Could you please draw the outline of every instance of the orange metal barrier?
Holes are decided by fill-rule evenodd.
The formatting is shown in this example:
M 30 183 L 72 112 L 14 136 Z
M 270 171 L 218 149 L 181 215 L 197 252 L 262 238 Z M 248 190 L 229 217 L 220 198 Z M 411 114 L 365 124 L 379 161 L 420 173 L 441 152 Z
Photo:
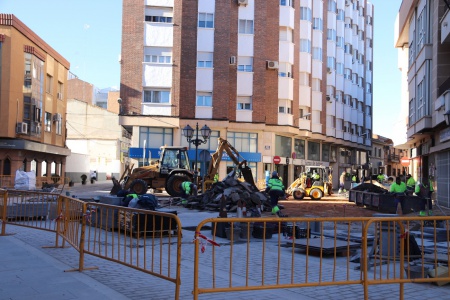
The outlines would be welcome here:
M 366 251 L 365 257 L 369 258 L 363 262 L 364 278 L 364 294 L 367 300 L 369 285 L 398 283 L 400 287 L 400 299 L 404 298 L 404 283 L 435 282 L 439 285 L 450 281 L 450 274 L 448 262 L 450 261 L 450 237 L 449 233 L 450 217 L 424 217 L 420 218 L 414 217 L 390 217 L 388 218 L 374 218 L 368 221 L 363 236 L 367 236 L 371 229 L 375 228 L 375 243 L 370 249 L 367 245 L 367 239 L 363 242 L 362 249 Z M 425 247 L 426 243 L 431 243 L 432 247 Z
M 181 256 L 181 223 L 176 214 L 124 207 L 91 202 L 87 206 L 86 230 L 84 252 L 96 256 L 110 260 L 175 283 L 176 287 L 175 294 L 175 299 L 179 299 Z
M 176 214 L 136 209 L 90 202 L 89 203 L 76 199 L 53 194 L 30 191 L 9 191 L 0 189 L 0 199 L 1 235 L 5 235 L 6 224 L 22 226 L 56 232 L 55 248 L 59 243 L 59 237 L 63 238 L 63 246 L 66 241 L 79 252 L 79 267 L 75 270 L 68 271 L 81 271 L 91 269 L 84 266 L 85 254 L 89 254 L 124 265 L 175 283 L 175 299 L 179 299 L 180 290 L 181 244 L 181 224 Z
M 410 218 L 399 217 L 395 218 L 387 217 L 382 218 L 217 218 L 204 220 L 197 226 L 195 244 L 194 283 L 193 291 L 194 299 L 198 299 L 199 295 L 209 293 L 272 289 L 279 289 L 335 285 L 362 285 L 365 300 L 369 298 L 369 285 L 398 283 L 400 287 L 399 296 L 403 300 L 403 284 L 407 282 L 441 282 L 450 281 L 450 275 L 448 268 L 450 239 L 448 232 L 450 217 Z M 431 238 L 435 243 L 434 253 L 427 254 L 424 246 L 427 238 Z M 224 226 L 229 226 L 226 234 L 230 242 L 226 247 L 221 246 Z M 212 228 L 210 233 L 200 231 L 210 222 Z M 358 260 L 350 259 L 358 250 L 362 254 Z M 217 245 L 209 247 L 204 251 L 208 244 Z M 439 247 L 443 254 L 438 253 Z M 445 263 L 447 267 L 441 267 Z

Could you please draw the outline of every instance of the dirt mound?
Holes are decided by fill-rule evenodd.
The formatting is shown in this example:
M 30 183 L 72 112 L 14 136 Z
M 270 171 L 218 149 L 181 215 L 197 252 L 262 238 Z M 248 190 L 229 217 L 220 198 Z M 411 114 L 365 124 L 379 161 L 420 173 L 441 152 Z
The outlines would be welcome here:
M 368 183 L 363 183 L 353 188 L 352 190 L 369 192 L 374 193 L 385 193 L 390 192 L 385 188 L 378 184 L 379 185 Z

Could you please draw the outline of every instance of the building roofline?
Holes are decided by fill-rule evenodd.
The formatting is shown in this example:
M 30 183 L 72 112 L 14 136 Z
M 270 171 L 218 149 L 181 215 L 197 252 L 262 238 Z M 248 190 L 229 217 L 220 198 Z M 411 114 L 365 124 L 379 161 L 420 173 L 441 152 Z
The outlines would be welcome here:
M 11 26 L 13 27 L 25 36 L 34 43 L 40 48 L 68 69 L 70 69 L 70 64 L 68 60 L 67 60 L 60 54 L 48 44 L 33 31 L 21 21 L 13 14 L 8 14 L 0 13 L 0 25 Z

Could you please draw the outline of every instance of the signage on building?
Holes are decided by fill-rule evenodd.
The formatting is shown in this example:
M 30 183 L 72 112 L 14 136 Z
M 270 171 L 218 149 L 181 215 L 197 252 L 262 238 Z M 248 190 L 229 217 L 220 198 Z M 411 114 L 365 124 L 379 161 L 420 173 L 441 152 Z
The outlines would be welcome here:
M 279 164 L 281 162 L 281 158 L 278 156 L 274 156 L 273 159 L 274 164 Z

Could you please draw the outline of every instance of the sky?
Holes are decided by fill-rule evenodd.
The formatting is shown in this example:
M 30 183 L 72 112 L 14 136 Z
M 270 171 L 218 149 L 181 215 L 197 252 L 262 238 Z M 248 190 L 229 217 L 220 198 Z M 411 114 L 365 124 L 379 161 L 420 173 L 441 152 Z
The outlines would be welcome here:
M 120 87 L 120 65 L 118 61 L 121 50 L 121 40 L 122 0 L 0 0 L 0 12 L 13 14 L 71 63 L 70 71 L 81 79 L 93 84 L 99 88 Z M 395 19 L 401 4 L 402 0 L 371 0 L 374 6 L 374 23 L 373 94 L 373 133 L 392 138 L 392 128 L 398 125 L 400 106 L 401 82 L 401 74 L 398 68 L 397 61 L 398 52 L 394 47 L 394 29 Z

